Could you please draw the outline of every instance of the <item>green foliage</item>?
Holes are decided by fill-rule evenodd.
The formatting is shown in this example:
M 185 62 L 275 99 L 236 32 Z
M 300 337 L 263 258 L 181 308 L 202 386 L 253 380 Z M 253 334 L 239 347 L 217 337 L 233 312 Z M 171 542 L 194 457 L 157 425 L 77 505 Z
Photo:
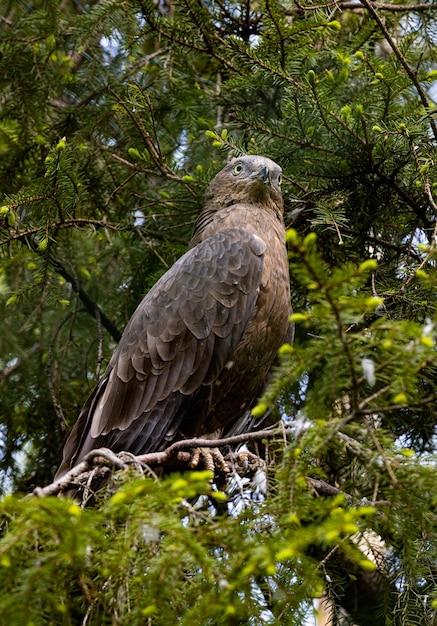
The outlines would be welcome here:
M 306 418 L 332 421 L 333 416 L 343 423 L 375 419 L 384 426 L 390 428 L 395 436 L 405 435 L 409 443 L 420 450 L 433 445 L 431 439 L 435 422 L 435 386 L 436 360 L 434 324 L 430 318 L 407 319 L 391 316 L 385 302 L 385 293 L 379 295 L 374 286 L 378 284 L 379 264 L 373 259 L 366 260 L 357 265 L 351 263 L 332 269 L 321 257 L 316 248 L 315 233 L 308 234 L 302 242 L 294 229 L 287 234 L 293 277 L 305 286 L 307 301 L 304 311 L 296 311 L 292 318 L 298 326 L 297 339 L 294 347 L 284 347 L 282 351 L 288 362 L 276 385 L 281 391 L 284 384 L 300 384 L 299 392 Z M 434 283 L 423 269 L 428 263 L 434 265 L 434 247 L 417 272 L 409 277 L 412 287 L 422 291 L 422 297 L 432 298 Z M 419 411 L 422 422 L 420 426 L 416 422 Z M 329 367 L 328 362 L 334 363 L 336 367 Z
M 223 503 L 223 494 L 211 488 L 208 472 L 175 475 L 162 480 L 117 478 L 118 490 L 96 508 L 83 510 L 69 499 L 4 497 L 1 507 L 4 534 L 0 542 L 0 575 L 3 592 L 0 601 L 4 623 L 91 623 L 142 624 L 148 618 L 154 625 L 173 623 L 234 624 L 253 616 L 257 623 L 300 624 L 312 613 L 311 599 L 323 595 L 326 574 L 341 589 L 357 571 L 374 572 L 386 553 L 393 553 L 386 566 L 401 592 L 390 623 L 406 623 L 396 614 L 421 613 L 423 623 L 432 624 L 436 612 L 418 604 L 419 597 L 434 592 L 434 566 L 437 546 L 435 503 L 429 495 L 426 501 L 428 514 L 419 513 L 425 503 L 418 496 L 418 485 L 433 491 L 434 469 L 406 450 L 398 450 L 381 438 L 385 454 L 371 444 L 355 441 L 356 475 L 365 472 L 367 481 L 377 480 L 379 487 L 376 502 L 346 498 L 345 493 L 316 499 L 307 475 L 322 474 L 316 460 L 329 439 L 339 447 L 352 447 L 352 436 L 345 440 L 336 424 L 320 422 L 305 429 L 286 450 L 270 499 L 252 509 L 242 509 L 240 513 L 218 515 L 213 511 Z M 198 494 L 210 501 L 209 509 L 192 504 Z M 385 544 L 374 542 L 377 535 L 384 536 Z
M 212 502 L 222 500 L 221 494 L 211 490 L 203 473 L 192 473 L 155 482 L 150 479 L 128 481 L 97 510 L 82 510 L 70 501 L 53 498 L 22 500 L 9 495 L 4 499 L 1 510 L 7 532 L 0 544 L 0 573 L 3 592 L 0 603 L 3 619 L 10 624 L 35 623 L 77 623 L 86 616 L 88 623 L 142 624 L 147 617 L 155 624 L 183 623 L 232 624 L 254 614 L 274 608 L 278 619 L 269 618 L 267 622 L 299 624 L 309 609 L 308 599 L 321 593 L 323 585 L 316 561 L 304 554 L 308 546 L 336 547 L 347 552 L 354 561 L 367 563 L 370 569 L 375 569 L 350 540 L 373 511 L 372 507 L 343 508 L 344 498 L 338 497 L 314 509 L 312 522 L 303 524 L 299 517 L 302 507 L 298 500 L 308 503 L 308 487 L 303 479 L 297 489 L 296 512 L 284 511 L 278 518 L 265 503 L 255 515 L 250 510 L 237 515 L 214 519 L 208 511 L 193 507 L 189 501 L 198 494 L 208 494 Z M 260 531 L 266 540 L 259 543 Z
M 376 4 L 363 0 L 359 9 L 308 0 L 305 6 L 279 0 L 260 3 L 140 0 L 7 2 L 0 9 L 0 470 L 1 492 L 26 491 L 50 481 L 59 460 L 62 442 L 109 357 L 124 326 L 142 296 L 185 249 L 207 183 L 229 155 L 258 152 L 274 159 L 283 167 L 286 220 L 295 230 L 288 234 L 296 342 L 281 349 L 281 364 L 255 415 L 268 407 L 291 428 L 287 441 L 270 443 L 265 452 L 276 469 L 269 470 L 269 498 L 263 503 L 230 516 L 196 509 L 190 499 L 197 493 L 213 493 L 202 477 L 171 477 L 161 482 L 127 482 L 120 492 L 94 510 L 81 511 L 69 501 L 7 498 L 3 501 L 4 534 L 0 551 L 2 590 L 0 604 L 5 623 L 100 623 L 302 624 L 325 586 L 330 592 L 338 625 L 346 623 L 338 607 L 350 612 L 355 624 L 434 624 L 436 619 L 435 455 L 436 395 L 435 331 L 437 174 L 435 155 L 436 7 Z M 368 600 L 368 560 L 362 543 L 379 536 L 375 574 L 378 593 Z

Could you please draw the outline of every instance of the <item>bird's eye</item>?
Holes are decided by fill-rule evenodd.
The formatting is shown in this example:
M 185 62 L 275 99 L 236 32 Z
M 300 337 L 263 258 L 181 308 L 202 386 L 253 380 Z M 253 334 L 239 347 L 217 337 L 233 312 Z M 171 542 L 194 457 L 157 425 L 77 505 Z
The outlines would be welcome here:
M 282 176 L 280 173 L 278 176 L 278 184 L 281 185 L 282 183 Z
M 236 164 L 233 170 L 234 174 L 239 174 L 243 170 L 243 166 L 240 164 Z

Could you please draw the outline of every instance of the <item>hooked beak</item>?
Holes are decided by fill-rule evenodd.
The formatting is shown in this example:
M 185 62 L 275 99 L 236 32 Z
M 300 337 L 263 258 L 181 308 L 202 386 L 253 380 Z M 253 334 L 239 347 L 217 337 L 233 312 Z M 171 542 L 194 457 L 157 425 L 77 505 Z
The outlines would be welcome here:
M 257 172 L 253 174 L 252 173 L 252 178 L 259 180 L 260 180 L 265 184 L 270 184 L 270 181 L 269 170 L 267 166 L 264 166 L 262 169 Z
M 264 183 L 264 184 L 268 184 L 270 183 L 269 170 L 267 166 L 264 166 L 260 172 L 260 176 L 261 176 Z

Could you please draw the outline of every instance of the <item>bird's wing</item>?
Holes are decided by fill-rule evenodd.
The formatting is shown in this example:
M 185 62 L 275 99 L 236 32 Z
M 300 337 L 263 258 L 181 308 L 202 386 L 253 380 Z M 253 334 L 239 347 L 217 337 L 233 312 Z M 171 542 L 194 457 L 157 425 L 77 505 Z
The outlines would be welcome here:
M 179 259 L 154 286 L 139 305 L 129 322 L 105 372 L 83 409 L 64 449 L 64 461 L 57 475 L 64 473 L 89 450 L 97 446 L 146 451 L 157 450 L 169 431 L 178 429 L 180 409 L 189 398 L 192 404 L 201 388 L 206 389 L 216 379 L 231 357 L 242 336 L 256 302 L 261 280 L 265 244 L 259 237 L 240 227 L 225 229 L 197 245 Z M 146 446 L 134 445 L 134 437 L 148 438 Z

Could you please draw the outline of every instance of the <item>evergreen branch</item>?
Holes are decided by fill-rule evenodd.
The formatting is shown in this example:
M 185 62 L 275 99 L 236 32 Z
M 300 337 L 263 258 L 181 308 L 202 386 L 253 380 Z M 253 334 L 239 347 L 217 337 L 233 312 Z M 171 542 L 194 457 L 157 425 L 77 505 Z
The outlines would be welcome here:
M 135 176 L 137 172 L 138 171 L 134 171 L 129 174 L 115 189 L 113 189 L 108 197 L 105 202 L 105 208 L 109 207 L 108 206 L 115 197 L 119 191 L 125 187 Z
M 153 11 L 149 11 L 144 0 L 139 0 L 142 11 L 151 29 L 156 32 L 164 38 L 168 40 L 173 44 L 177 44 L 183 47 L 207 54 L 208 52 L 221 63 L 226 67 L 239 75 L 243 75 L 243 72 L 227 58 L 218 53 L 215 48 L 211 49 L 195 44 L 192 39 L 185 39 L 176 35 L 175 29 L 172 29 L 170 33 L 160 26 L 158 22 L 153 15 Z M 225 41 L 221 40 L 225 46 Z
M 293 15 L 298 11 L 315 11 L 332 8 L 342 10 L 346 9 L 351 10 L 358 9 L 362 9 L 362 4 L 361 0 L 353 1 L 346 0 L 342 2 L 338 2 L 334 0 L 326 3 L 309 6 L 302 5 L 301 3 L 296 0 L 293 1 L 299 9 L 286 9 L 284 14 Z M 419 12 L 431 10 L 436 8 L 433 2 L 413 4 L 395 4 L 379 2 L 372 2 L 372 7 L 382 10 L 393 12 Z
M 173 236 L 170 238 L 166 235 L 166 231 L 158 231 L 141 226 L 139 227 L 132 225 L 122 225 L 115 223 L 108 222 L 104 219 L 98 220 L 83 218 L 70 218 L 60 222 L 53 222 L 49 227 L 54 230 L 59 230 L 80 227 L 89 225 L 97 228 L 101 228 L 124 232 L 132 232 L 146 234 L 151 237 L 160 241 L 166 241 L 171 240 L 179 243 L 186 244 L 186 240 L 182 238 Z M 8 236 L 0 241 L 0 247 L 10 244 L 14 242 L 25 241 L 29 238 L 41 233 L 41 227 L 28 228 L 24 231 L 20 231 Z
M 138 71 L 142 69 L 144 66 L 148 65 L 151 61 L 160 56 L 167 54 L 168 51 L 164 48 L 160 48 L 152 53 L 144 56 L 139 59 L 130 66 L 124 77 L 126 79 L 133 75 L 137 75 Z M 124 83 L 124 79 L 122 82 Z
M 369 396 L 368 396 L 358 405 L 357 409 L 360 414 L 362 414 L 365 406 L 366 406 L 371 402 L 388 392 L 389 392 L 391 388 L 391 384 L 389 384 L 379 389 Z M 379 370 L 382 372 L 385 366 L 389 361 L 380 365 Z M 376 410 L 374 407 L 373 411 L 375 414 Z M 379 408 L 378 411 L 379 413 Z
M 224 44 L 224 40 L 219 36 L 217 30 L 208 28 L 211 17 L 207 10 L 202 2 L 198 2 L 197 6 L 193 6 L 190 0 L 182 0 L 187 8 L 188 12 L 201 35 L 205 43 L 207 51 L 216 57 L 214 37 L 222 44 Z
M 69 283 L 82 302 L 86 310 L 92 317 L 96 318 L 99 316 L 103 325 L 115 341 L 119 341 L 121 334 L 114 324 L 104 313 L 93 299 L 88 294 L 79 283 L 76 277 L 68 271 L 62 263 L 51 255 L 47 255 L 45 251 L 39 249 L 34 237 L 37 233 L 41 232 L 41 228 L 33 228 L 2 241 L 0 245 L 4 245 L 13 241 L 25 241 L 32 251 L 39 256 L 47 260 L 51 267 Z M 83 224 L 90 224 L 108 227 L 106 223 L 93 220 L 77 218 L 50 224 L 50 229 L 58 230 L 66 227 L 77 226 L 78 223 Z
M 372 5 L 376 8 L 389 11 L 396 12 L 408 12 L 425 11 L 436 8 L 433 2 L 426 3 L 410 4 L 399 5 L 395 4 L 379 2 L 372 2 Z M 340 3 L 342 8 L 351 9 L 356 8 L 361 6 L 361 0 L 359 3 L 351 2 Z
M 393 51 L 415 87 L 423 106 L 427 109 L 429 109 L 430 105 L 428 98 L 419 81 L 417 76 L 417 72 L 412 68 L 398 46 L 370 0 L 361 0 L 362 4 L 366 7 L 374 19 Z M 435 139 L 437 142 L 437 123 L 431 116 L 430 121 L 430 125 Z
M 306 148 L 332 155 L 339 156 L 338 151 L 323 145 L 314 144 L 306 139 L 301 139 L 298 137 L 290 134 L 286 135 L 275 130 L 258 121 L 256 122 L 251 119 L 233 113 L 230 117 L 235 120 L 251 127 L 252 129 L 257 130 L 277 138 L 297 145 L 303 148 Z
M 320 100 L 315 85 L 312 84 L 312 91 L 315 98 L 318 109 L 325 127 L 343 146 L 347 147 L 346 143 L 336 129 L 330 125 L 324 111 L 322 102 Z M 357 133 L 340 117 L 328 108 L 327 113 L 340 126 L 354 138 L 358 142 L 363 146 L 370 146 L 366 139 L 364 139 Z
M 391 464 L 389 460 L 384 452 L 384 450 L 371 425 L 366 420 L 366 425 L 367 431 L 375 446 L 379 454 L 382 459 L 388 475 L 392 482 L 393 486 L 397 487 L 399 485 L 399 481 L 395 475 Z
M 169 180 L 172 180 L 182 184 L 192 196 L 197 197 L 196 193 L 192 188 L 183 178 L 178 175 L 166 164 L 161 152 L 159 145 L 155 146 L 152 137 L 145 128 L 143 123 L 133 114 L 131 110 L 116 93 L 110 90 L 119 103 L 125 110 L 134 123 L 138 128 L 142 136 L 149 154 L 153 162 L 162 176 Z M 122 183 L 111 193 L 111 197 L 134 177 L 136 173 L 146 174 L 156 176 L 157 172 L 152 169 L 140 166 L 115 153 L 110 152 L 111 157 L 136 172 Z M 108 148 L 105 146 L 100 146 L 102 151 L 107 152 Z M 105 206 L 109 203 L 108 199 Z M 152 123 L 155 123 L 152 117 Z
M 53 269 L 69 283 L 71 284 L 73 289 L 84 305 L 86 312 L 96 319 L 99 318 L 101 322 L 113 339 L 117 342 L 121 339 L 121 333 L 110 319 L 106 315 L 99 306 L 89 295 L 83 288 L 76 277 L 66 269 L 66 267 L 58 260 L 49 255 L 48 260 Z M 43 257 L 44 252 L 38 250 L 37 246 L 30 244 L 34 252 Z
M 386 184 L 395 191 L 398 195 L 412 210 L 416 216 L 422 223 L 428 237 L 429 239 L 429 231 L 434 231 L 435 223 L 427 217 L 426 211 L 426 207 L 424 204 L 415 202 L 412 197 L 408 194 L 406 190 L 397 183 L 393 176 L 388 176 L 385 172 L 378 168 L 375 168 L 374 173 Z
M 140 118 L 136 116 L 132 110 L 116 92 L 109 87 L 108 90 L 123 108 L 132 121 L 137 127 L 142 137 L 152 161 L 160 172 L 167 177 L 170 175 L 173 177 L 175 176 L 171 169 L 167 165 L 164 160 L 157 137 L 155 135 L 155 141 L 145 127 L 144 124 Z
M 182 184 L 192 196 L 197 197 L 196 193 L 189 184 L 185 181 L 163 162 L 163 170 L 160 172 L 166 179 L 175 181 Z M 153 169 L 141 167 L 134 163 L 120 156 L 115 153 L 110 153 L 111 157 L 129 167 L 139 173 L 147 174 L 153 176 L 157 176 L 157 172 Z M 103 150 L 107 150 L 107 148 L 102 147 Z M 116 191 L 121 187 L 119 186 Z M 123 184 L 125 184 L 129 181 L 127 181 Z
M 337 335 L 343 347 L 349 367 L 350 374 L 352 380 L 351 387 L 352 401 L 351 399 L 352 409 L 352 414 L 356 414 L 359 408 L 358 397 L 358 379 L 353 357 L 344 324 L 341 316 L 341 312 L 335 300 L 332 296 L 329 286 L 324 285 L 312 263 L 309 262 L 305 254 L 305 250 L 298 248 L 298 252 L 301 259 L 313 279 L 325 296 L 326 300 L 331 308 L 337 325 Z M 346 423 L 351 418 L 347 417 Z
M 114 223 L 110 223 L 103 220 L 98 220 L 87 218 L 68 218 L 68 219 L 50 224 L 50 228 L 57 230 L 74 227 L 86 226 L 89 225 L 101 228 L 107 228 L 115 230 L 126 230 L 126 228 Z M 25 241 L 29 238 L 41 233 L 41 227 L 37 227 L 29 228 L 24 231 L 19 231 L 7 236 L 7 237 L 0 241 L 0 246 L 8 245 L 13 242 L 21 241 Z M 25 203 L 20 201 L 20 205 Z M 33 198 L 30 202 L 34 200 Z
M 66 431 L 68 427 L 68 423 L 65 418 L 63 409 L 61 404 L 57 397 L 55 386 L 53 380 L 53 372 L 52 368 L 54 348 L 57 338 L 62 328 L 75 313 L 75 311 L 69 311 L 65 317 L 61 321 L 55 330 L 50 341 L 47 353 L 46 370 L 47 381 L 50 395 L 55 412 L 62 430 Z
M 417 267 L 416 272 L 422 269 L 428 263 L 432 260 L 436 250 L 437 244 L 437 221 L 436 221 L 431 235 L 428 235 L 429 246 L 429 250 L 424 258 L 420 260 L 419 266 Z M 425 181 L 425 191 L 428 197 L 428 199 L 433 209 L 435 215 L 437 215 L 437 206 L 434 200 L 428 181 Z M 410 282 L 414 279 L 414 275 L 410 275 L 406 280 L 402 286 L 401 291 L 405 291 Z
M 77 102 L 72 100 L 68 95 L 68 92 L 62 94 L 62 97 L 54 98 L 47 103 L 54 108 L 66 109 L 72 106 L 77 109 L 83 108 L 107 92 L 108 87 L 105 81 L 104 83 L 87 94 L 84 98 Z M 148 55 L 143 56 L 132 64 L 129 64 L 129 68 L 120 79 L 122 85 L 126 81 L 133 75 L 137 73 L 152 60 L 167 53 L 166 49 L 159 49 Z M 73 64 L 72 75 L 78 70 L 86 57 L 86 45 L 80 54 L 76 52 L 71 56 Z M 78 60 L 80 58 L 80 64 Z
M 375 413 L 382 414 L 404 410 L 407 408 L 420 408 L 429 405 L 435 405 L 437 398 L 437 394 L 434 394 L 420 400 L 414 401 L 409 401 L 408 404 L 393 404 L 385 406 L 379 406 L 376 408 L 371 408 L 367 409 L 363 408 L 365 406 L 365 402 L 361 403 L 360 408 L 360 414 L 364 416 L 369 415 L 375 415 Z M 389 390 L 389 386 L 381 390 L 385 392 Z M 373 396 L 366 399 L 367 402 L 374 398 Z
M 294 79 L 288 74 L 278 69 L 265 61 L 261 60 L 258 56 L 251 52 L 249 48 L 245 46 L 239 41 L 234 38 L 231 40 L 233 45 L 240 53 L 245 55 L 251 62 L 263 70 L 267 71 L 270 74 L 279 78 L 283 81 L 292 85 L 298 90 L 306 93 L 306 89 L 302 83 Z
M 266 9 L 274 25 L 276 31 L 278 35 L 280 42 L 280 65 L 283 70 L 285 66 L 285 56 L 284 39 L 279 25 L 277 19 L 272 10 L 270 0 L 265 0 Z
M 171 42 L 196 51 L 199 52 L 207 52 L 206 48 L 195 44 L 195 42 L 176 37 L 174 30 L 170 34 L 163 28 L 160 25 L 153 15 L 153 10 L 149 10 L 144 0 L 139 0 L 139 4 L 146 22 L 152 30 Z
M 231 13 L 228 7 L 222 2 L 216 0 L 216 3 L 220 8 L 222 15 L 229 20 L 232 24 L 236 24 L 239 28 L 242 35 L 243 40 L 247 41 L 249 36 L 257 32 L 256 29 L 261 21 L 262 15 L 257 13 L 252 19 L 250 18 L 251 6 L 250 0 L 246 0 L 244 19 L 240 19 L 237 15 Z
M 318 496 L 332 496 L 343 495 L 346 501 L 356 504 L 363 505 L 369 504 L 366 498 L 361 499 L 361 500 L 338 488 L 323 480 L 310 477 L 306 477 L 306 481 Z M 387 500 L 372 500 L 372 506 L 384 506 L 391 503 Z

